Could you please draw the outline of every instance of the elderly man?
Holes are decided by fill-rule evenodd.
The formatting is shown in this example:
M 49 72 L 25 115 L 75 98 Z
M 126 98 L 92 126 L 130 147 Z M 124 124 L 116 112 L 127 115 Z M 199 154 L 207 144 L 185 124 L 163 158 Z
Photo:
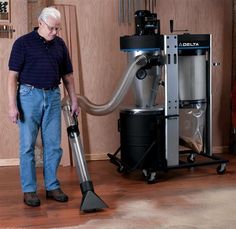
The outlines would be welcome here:
M 59 11 L 51 6 L 43 9 L 38 19 L 38 27 L 31 32 L 18 38 L 13 45 L 9 61 L 8 91 L 9 101 L 9 116 L 12 122 L 18 124 L 19 128 L 19 147 L 21 184 L 24 195 L 24 203 L 30 206 L 40 206 L 40 200 L 37 194 L 36 165 L 35 167 L 35 152 L 34 152 L 37 135 L 40 127 L 43 146 L 44 182 L 46 193 L 46 198 L 50 198 L 60 202 L 64 202 L 68 201 L 68 196 L 61 190 L 59 181 L 57 177 L 57 170 L 62 156 L 61 141 L 61 103 L 60 90 L 58 86 L 62 80 L 69 95 L 71 100 L 71 115 L 78 115 L 79 109 L 75 92 L 72 66 L 68 51 L 64 42 L 61 38 L 57 36 L 60 29 L 60 24 L 61 16 Z

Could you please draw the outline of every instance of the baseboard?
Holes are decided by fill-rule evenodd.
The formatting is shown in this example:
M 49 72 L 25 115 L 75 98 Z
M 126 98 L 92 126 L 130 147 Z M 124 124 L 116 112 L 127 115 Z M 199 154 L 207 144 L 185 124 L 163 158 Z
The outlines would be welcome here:
M 96 154 L 85 154 L 85 160 L 88 161 L 95 161 L 104 160 L 108 160 L 108 158 L 107 153 L 98 153 Z M 67 159 L 66 163 L 62 161 L 61 165 L 64 166 L 70 166 L 72 165 L 69 159 L 69 162 Z M 73 161 L 73 167 L 75 164 Z M 74 159 L 72 160 L 74 161 Z
M 85 156 L 86 160 L 90 161 L 103 160 L 108 160 L 108 158 L 107 153 L 98 153 L 96 154 L 85 154 Z M 19 159 L 17 158 L 12 158 L 10 159 L 0 159 L 0 166 L 14 166 L 19 165 Z M 213 152 L 216 153 L 228 153 L 229 151 L 229 147 L 227 146 L 214 146 L 213 148 Z
M 19 159 L 17 158 L 12 158 L 10 159 L 0 159 L 0 166 L 18 166 L 19 164 Z
M 100 154 L 96 153 L 98 154 L 85 154 L 86 161 L 87 159 L 88 161 L 91 160 L 107 160 L 108 158 L 107 153 L 98 153 Z
M 213 153 L 229 153 L 229 146 L 214 146 L 213 149 Z
M 13 158 L 9 159 L 0 159 L 0 167 L 5 166 L 18 166 L 19 164 L 19 159 L 17 158 Z M 86 161 L 87 160 L 107 160 L 108 158 L 106 153 L 102 153 L 100 154 L 85 154 Z
M 107 155 L 107 153 L 102 153 L 98 154 L 85 154 L 86 161 L 87 160 L 105 160 L 109 159 Z M 228 153 L 229 151 L 229 146 L 214 146 L 213 149 L 213 153 L 217 153 L 215 154 L 222 153 Z

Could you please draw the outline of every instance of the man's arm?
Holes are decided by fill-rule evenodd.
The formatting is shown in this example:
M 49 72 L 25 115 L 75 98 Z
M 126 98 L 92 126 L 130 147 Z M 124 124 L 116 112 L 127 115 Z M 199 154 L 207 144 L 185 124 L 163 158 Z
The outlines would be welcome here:
M 9 116 L 10 120 L 14 123 L 17 123 L 17 121 L 20 117 L 20 115 L 19 111 L 17 107 L 17 99 L 16 101 L 17 93 L 17 86 L 18 72 L 12 71 L 10 69 L 8 79 L 8 91 L 9 109 Z
M 72 74 L 69 74 L 67 75 L 62 78 L 63 80 L 64 85 L 67 91 L 71 101 L 71 111 L 72 115 L 78 115 L 79 113 L 79 109 L 76 93 L 75 94 L 74 78 Z

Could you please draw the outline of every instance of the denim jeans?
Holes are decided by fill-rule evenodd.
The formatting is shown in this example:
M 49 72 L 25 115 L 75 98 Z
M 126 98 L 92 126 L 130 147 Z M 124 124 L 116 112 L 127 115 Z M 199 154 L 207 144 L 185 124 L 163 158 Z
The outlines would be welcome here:
M 25 192 L 33 192 L 37 190 L 36 166 L 35 159 L 35 148 L 36 140 L 40 127 L 43 147 L 43 165 L 44 185 L 46 190 L 54 190 L 60 186 L 59 180 L 57 178 L 57 170 L 62 156 L 61 141 L 61 102 L 60 89 L 58 88 L 50 90 L 37 89 L 31 86 L 21 85 L 19 87 L 17 96 L 18 108 L 20 112 L 20 119 L 18 123 L 19 127 L 20 159 L 20 171 L 22 191 Z

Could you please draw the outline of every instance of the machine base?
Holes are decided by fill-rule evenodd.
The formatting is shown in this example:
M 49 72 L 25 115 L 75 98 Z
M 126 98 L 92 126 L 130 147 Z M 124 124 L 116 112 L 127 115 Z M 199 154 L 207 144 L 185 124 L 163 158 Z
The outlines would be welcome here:
M 165 142 L 165 122 L 166 118 L 164 115 L 163 109 L 127 109 L 129 108 L 121 110 L 120 114 L 120 118 L 118 121 L 118 129 L 120 133 L 121 140 L 120 141 L 120 146 L 114 154 L 107 154 L 110 159 L 110 162 L 116 165 L 118 173 L 130 173 L 135 170 L 141 170 L 148 184 L 149 183 L 157 183 L 157 176 L 161 173 L 166 172 L 171 169 L 186 168 L 190 168 L 200 166 L 212 165 L 217 164 L 217 174 L 224 174 L 226 171 L 226 165 L 229 161 L 219 157 L 212 155 L 212 153 L 208 151 L 203 153 L 199 153 L 192 150 L 179 151 L 177 147 L 177 151 L 169 153 L 178 155 L 176 163 L 170 165 L 168 155 L 166 155 Z
M 198 153 L 191 150 L 186 150 L 188 151 L 181 151 L 178 153 L 182 156 L 180 156 L 181 159 L 185 156 L 185 160 L 180 160 L 179 159 L 179 164 L 174 166 L 168 166 L 165 164 L 160 168 L 156 170 L 154 170 L 147 168 L 143 168 L 141 169 L 147 183 L 149 184 L 156 183 L 158 180 L 156 176 L 162 172 L 167 172 L 172 169 L 189 168 L 197 167 L 199 166 L 218 165 L 216 169 L 217 174 L 221 175 L 225 174 L 226 170 L 226 165 L 230 161 L 225 159 L 218 157 L 214 155 L 209 155 L 201 153 Z M 114 164 L 118 167 L 117 171 L 120 173 L 129 173 L 138 168 L 131 168 L 120 159 L 117 155 L 119 153 L 120 149 L 120 148 L 113 154 L 107 154 L 110 159 L 110 162 Z

